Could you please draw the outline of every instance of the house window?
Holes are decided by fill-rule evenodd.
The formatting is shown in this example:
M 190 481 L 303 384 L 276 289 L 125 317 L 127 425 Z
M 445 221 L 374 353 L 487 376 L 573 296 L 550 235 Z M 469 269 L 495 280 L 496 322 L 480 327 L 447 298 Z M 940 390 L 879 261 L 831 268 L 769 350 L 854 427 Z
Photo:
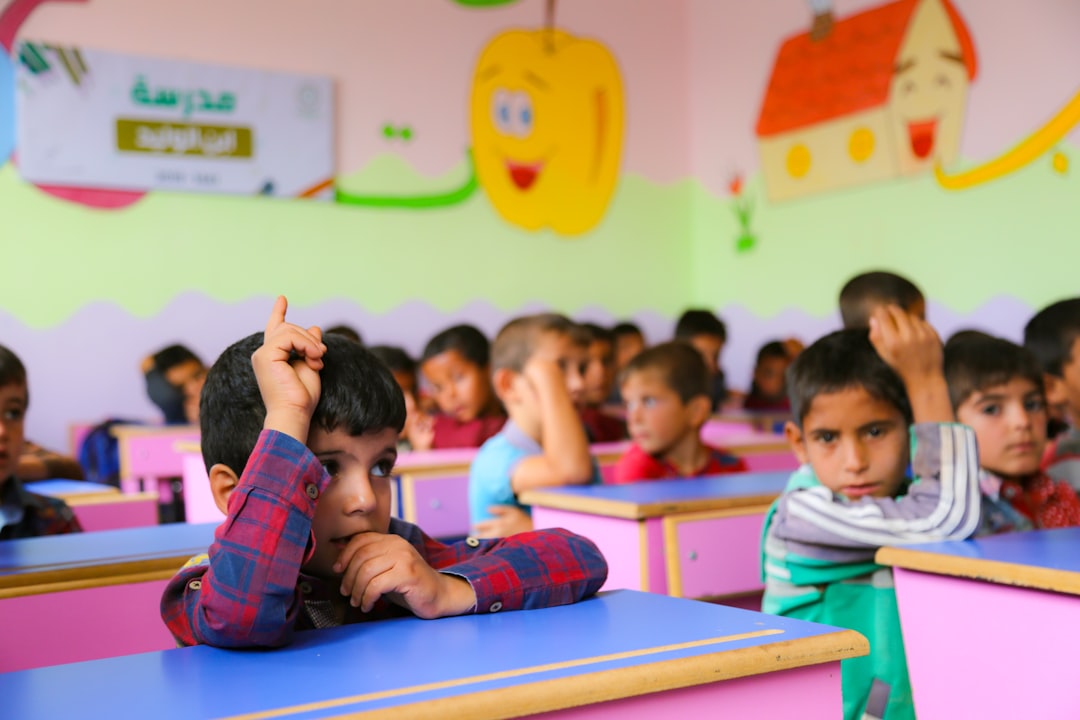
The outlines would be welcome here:
M 849 137 L 848 150 L 850 157 L 857 163 L 862 163 L 869 159 L 873 153 L 875 148 L 875 138 L 873 132 L 867 128 L 863 127 L 859 127 L 854 130 Z
M 789 175 L 794 178 L 802 178 L 809 172 L 811 164 L 811 156 L 810 152 L 806 146 L 800 143 L 792 146 L 787 154 L 786 163 L 787 170 Z

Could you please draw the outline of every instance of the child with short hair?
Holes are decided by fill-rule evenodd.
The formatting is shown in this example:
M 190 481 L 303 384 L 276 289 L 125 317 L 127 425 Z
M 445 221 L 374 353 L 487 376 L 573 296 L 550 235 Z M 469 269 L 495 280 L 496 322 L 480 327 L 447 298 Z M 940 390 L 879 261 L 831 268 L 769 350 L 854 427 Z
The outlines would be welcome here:
M 614 360 L 613 378 L 618 378 L 626 366 L 637 354 L 644 350 L 647 346 L 643 332 L 637 324 L 629 321 L 622 321 L 613 326 L 611 330 Z M 614 405 L 622 405 L 622 400 L 619 391 L 619 382 L 613 382 L 611 391 L 608 398 L 608 403 Z
M 439 412 L 431 420 L 431 433 L 424 435 L 415 433 L 409 438 L 416 450 L 478 447 L 501 429 L 506 420 L 505 413 L 491 385 L 488 338 L 473 325 L 461 324 L 443 330 L 430 340 L 423 351 L 420 362 L 421 372 L 431 387 Z
M 29 492 L 17 475 L 24 448 L 24 425 L 28 402 L 28 387 L 25 367 L 15 353 L 0 344 L 0 540 L 16 539 L 79 532 L 81 528 L 71 509 L 62 500 Z
M 894 273 L 885 271 L 872 271 L 857 275 L 849 280 L 842 289 L 839 296 L 839 305 L 844 329 L 865 329 L 869 327 L 869 320 L 876 308 L 883 305 L 894 305 L 921 319 L 925 319 L 925 299 L 920 289 L 911 281 L 904 277 Z
M 173 344 L 161 349 L 143 360 L 141 367 L 145 377 L 148 397 L 162 412 L 166 424 L 198 423 L 199 397 L 206 373 L 206 367 L 200 358 L 185 345 Z
M 208 554 L 193 557 L 168 584 L 162 599 L 162 617 L 181 645 L 207 644 L 222 647 L 275 647 L 288 644 L 296 630 L 328 627 L 413 614 L 425 618 L 541 607 L 570 603 L 595 593 L 606 578 L 606 563 L 592 542 L 562 530 L 539 532 L 498 541 L 469 540 L 448 546 L 432 539 L 415 526 L 390 516 L 390 480 L 396 455 L 396 439 L 405 419 L 404 397 L 388 370 L 368 351 L 354 341 L 285 322 L 286 300 L 279 296 L 264 333 L 256 333 L 228 347 L 210 371 L 202 397 L 202 450 L 216 504 L 228 516 L 217 530 Z
M 710 310 L 702 309 L 688 309 L 679 318 L 675 328 L 674 339 L 688 343 L 698 351 L 704 360 L 710 376 L 710 386 L 711 410 L 718 410 L 728 399 L 738 396 L 727 387 L 724 371 L 719 362 L 727 337 L 726 324 Z
M 1067 483 L 1080 494 L 1080 298 L 1072 298 L 1053 303 L 1036 314 L 1027 324 L 1024 331 L 1024 346 L 1033 353 L 1041 367 L 1048 404 L 1067 420 L 1071 428 L 1054 438 L 1044 461 L 1044 469 L 1050 478 Z
M 417 393 L 417 363 L 405 350 L 398 346 L 382 345 L 369 346 L 370 351 L 389 369 L 403 394 L 406 408 L 406 420 L 405 425 L 399 436 L 399 450 L 414 450 L 409 437 L 421 434 L 430 437 L 432 431 L 430 418 L 419 411 Z
M 1047 417 L 1042 372 L 1033 355 L 1023 348 L 1003 339 L 971 331 L 955 334 L 946 344 L 944 352 L 945 371 L 951 399 L 958 421 L 973 428 L 978 444 L 981 469 L 980 485 L 984 497 L 980 535 L 1036 528 L 1070 527 L 1080 525 L 1080 499 L 1066 482 L 1054 482 L 1039 469 L 1047 441 Z
M 720 448 L 708 446 L 700 438 L 701 429 L 712 413 L 708 370 L 699 353 L 684 342 L 668 342 L 653 347 L 637 355 L 624 371 L 621 384 L 632 445 L 614 466 L 612 484 L 682 477 L 691 477 L 747 471 L 744 461 Z
M 626 428 L 625 423 L 605 410 L 604 406 L 611 394 L 615 376 L 614 347 L 614 337 L 611 331 L 598 325 L 584 322 L 581 326 L 589 336 L 588 361 L 583 377 L 584 387 L 579 413 L 586 430 L 589 443 L 604 443 L 620 441 L 626 439 Z
M 472 462 L 469 477 L 469 501 L 471 521 L 478 534 L 496 536 L 531 525 L 530 509 L 519 502 L 517 496 L 526 489 L 599 482 L 599 472 L 590 455 L 588 441 L 575 407 L 575 398 L 582 395 L 588 336 L 570 320 L 558 314 L 547 313 L 514 319 L 501 329 L 492 346 L 492 367 L 495 390 L 508 411 L 509 419 L 502 430 L 483 445 Z
M 786 344 L 782 341 L 777 340 L 768 342 L 759 349 L 756 359 L 750 389 L 743 402 L 743 408 L 747 410 L 787 412 L 791 409 L 786 388 L 786 372 L 794 358 L 791 341 Z
M 935 331 L 924 321 L 895 306 L 881 306 L 872 313 L 870 330 L 840 330 L 820 339 L 800 354 L 787 373 L 793 418 L 784 429 L 801 465 L 767 515 L 763 540 L 764 611 L 853 629 L 868 637 L 870 656 L 841 661 L 845 718 L 914 718 L 913 708 L 891 571 L 874 563 L 874 554 L 880 546 L 935 540 L 967 538 L 977 530 L 979 519 L 978 461 L 974 431 L 955 422 L 942 369 L 942 348 Z M 915 480 L 905 477 L 910 458 Z

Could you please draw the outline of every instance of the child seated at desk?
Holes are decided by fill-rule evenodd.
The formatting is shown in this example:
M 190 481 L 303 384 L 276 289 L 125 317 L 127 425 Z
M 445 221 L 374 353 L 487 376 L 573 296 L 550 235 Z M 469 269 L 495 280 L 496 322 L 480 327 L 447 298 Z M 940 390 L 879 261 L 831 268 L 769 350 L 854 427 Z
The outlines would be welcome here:
M 81 528 L 71 509 L 61 500 L 28 492 L 16 474 L 23 456 L 25 415 L 28 405 L 28 391 L 26 370 L 20 359 L 9 349 L 0 344 L 0 540 L 15 539 L 78 532 Z
M 439 413 L 434 416 L 426 428 L 421 422 L 410 436 L 410 441 L 414 450 L 478 447 L 501 429 L 506 420 L 506 415 L 495 394 L 491 384 L 488 340 L 481 331 L 470 325 L 457 325 L 440 332 L 429 341 L 423 352 L 420 362 L 421 372 L 431 387 Z
M 708 369 L 710 380 L 710 395 L 713 411 L 719 410 L 729 400 L 741 401 L 742 395 L 730 389 L 726 382 L 726 376 L 720 364 L 720 357 L 726 344 L 727 336 L 726 324 L 710 310 L 702 309 L 688 309 L 681 315 L 676 324 L 674 335 L 675 340 L 688 343 L 700 353 Z
M 610 396 L 615 377 L 614 337 L 611 331 L 596 324 L 584 323 L 580 326 L 590 335 L 587 364 L 583 377 L 584 386 L 579 411 L 583 423 L 590 443 L 605 443 L 622 441 L 627 438 L 625 422 L 606 411 L 604 407 Z
M 615 465 L 612 483 L 621 484 L 639 481 L 746 471 L 745 462 L 722 449 L 708 446 L 700 438 L 701 430 L 711 413 L 710 382 L 708 370 L 699 352 L 684 342 L 668 342 L 653 347 L 637 355 L 624 370 L 621 388 L 632 445 Z
M 558 314 L 541 314 L 512 320 L 498 334 L 491 349 L 495 390 L 507 409 L 510 418 L 503 429 L 483 445 L 471 464 L 469 476 L 469 502 L 471 523 L 478 535 L 496 537 L 533 527 L 529 510 L 517 501 L 517 494 L 531 488 L 599 482 L 599 471 L 591 457 L 585 432 L 572 399 L 582 393 L 582 372 L 586 364 L 587 337 L 578 325 Z
M 767 515 L 763 540 L 764 611 L 857 630 L 869 639 L 870 656 L 841 661 L 845 718 L 914 718 L 914 713 L 891 571 L 873 563 L 879 546 L 970 537 L 978 528 L 980 504 L 976 442 L 973 430 L 955 423 L 942 367 L 942 348 L 935 331 L 924 321 L 895 306 L 880 306 L 872 313 L 871 330 L 840 330 L 816 341 L 795 360 L 788 375 L 793 417 L 784 430 L 802 465 Z M 905 477 L 910 457 L 915 480 Z
M 1072 298 L 1053 303 L 1036 314 L 1025 327 L 1024 344 L 1034 355 L 1041 366 L 1048 403 L 1058 417 L 1068 422 L 1069 428 L 1055 437 L 1044 459 L 1044 468 L 1050 478 L 1067 482 L 1076 492 L 1080 493 L 1080 298 Z
M 790 405 L 786 388 L 786 372 L 791 363 L 802 349 L 801 343 L 793 339 L 786 341 L 770 341 L 760 348 L 756 357 L 750 389 L 743 401 L 744 410 L 759 411 L 790 412 Z
M 1065 481 L 1053 482 L 1040 468 L 1047 440 L 1047 415 L 1042 373 L 1034 356 L 1023 348 L 1003 339 L 971 331 L 955 334 L 944 347 L 945 369 L 951 400 L 958 420 L 974 430 L 978 442 L 983 502 L 980 535 L 1036 528 L 1080 526 L 1080 499 Z
M 920 319 L 925 320 L 925 299 L 920 289 L 912 282 L 904 277 L 894 273 L 883 271 L 871 271 L 854 276 L 843 287 L 839 296 L 839 306 L 844 329 L 867 329 L 872 315 L 876 308 L 885 305 L 893 305 Z
M 614 364 L 613 378 L 621 377 L 622 372 L 633 358 L 647 347 L 643 332 L 637 324 L 629 321 L 623 321 L 616 324 L 611 330 L 613 346 Z M 622 400 L 619 391 L 619 382 L 613 382 L 611 391 L 607 402 L 612 405 L 622 405 Z
M 390 517 L 390 480 L 396 455 L 396 439 L 406 417 L 402 393 L 387 369 L 365 348 L 347 339 L 285 322 L 286 298 L 279 297 L 265 330 L 228 347 L 211 369 L 202 396 L 202 448 L 216 504 L 226 515 L 207 554 L 195 557 L 168 583 L 160 610 L 169 629 L 181 645 L 206 644 L 223 647 L 275 647 L 289 643 L 295 630 L 326 627 L 412 614 L 425 618 L 541 607 L 571 603 L 595 593 L 606 579 L 606 563 L 592 542 L 562 530 L 531 533 L 499 541 L 466 540 L 449 547 L 430 538 L 417 527 Z
M 415 433 L 420 425 L 426 423 L 430 424 L 430 419 L 419 411 L 417 399 L 417 375 L 416 362 L 401 347 L 385 345 L 375 345 L 368 349 L 389 369 L 403 394 L 406 411 L 406 419 L 404 427 L 399 435 L 399 450 L 408 451 L 413 449 L 409 437 Z

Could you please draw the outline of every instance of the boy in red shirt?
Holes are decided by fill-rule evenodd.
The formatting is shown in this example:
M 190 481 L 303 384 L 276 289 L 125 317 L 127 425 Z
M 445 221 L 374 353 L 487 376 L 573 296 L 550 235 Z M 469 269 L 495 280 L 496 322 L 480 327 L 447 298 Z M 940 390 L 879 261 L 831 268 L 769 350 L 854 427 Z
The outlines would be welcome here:
M 614 466 L 613 483 L 620 484 L 644 480 L 711 475 L 722 473 L 745 472 L 747 468 L 742 460 L 721 449 L 705 445 L 700 438 L 700 430 L 711 414 L 710 375 L 702 357 L 691 345 L 681 342 L 668 342 L 644 351 L 633 359 L 624 372 L 621 389 L 626 406 L 627 425 L 633 445 Z

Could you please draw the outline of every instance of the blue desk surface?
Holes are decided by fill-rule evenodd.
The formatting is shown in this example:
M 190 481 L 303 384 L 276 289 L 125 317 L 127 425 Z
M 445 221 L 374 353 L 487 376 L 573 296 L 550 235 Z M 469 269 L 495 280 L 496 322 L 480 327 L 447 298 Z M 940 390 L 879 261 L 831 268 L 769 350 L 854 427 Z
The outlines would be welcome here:
M 531 505 L 635 519 L 660 516 L 674 513 L 749 506 L 768 503 L 782 492 L 792 471 L 776 471 L 729 474 L 698 478 L 650 481 L 619 485 L 570 486 L 528 491 L 521 496 L 522 502 Z
M 97 494 L 119 494 L 119 489 L 102 483 L 64 479 L 49 479 L 23 483 L 27 491 L 42 495 L 57 497 Z
M 479 717 L 483 694 L 507 688 L 521 689 L 521 698 L 504 694 L 497 707 L 506 717 L 540 709 L 556 709 L 582 703 L 600 683 L 617 681 L 621 697 L 643 693 L 660 663 L 681 662 L 679 674 L 701 684 L 744 674 L 747 661 L 753 664 L 752 674 L 833 661 L 866 653 L 866 639 L 851 631 L 694 601 L 631 591 L 614 591 L 572 606 L 426 621 L 410 618 L 300 633 L 290 647 L 269 651 L 235 651 L 195 647 L 44 668 L 0 675 L 0 698 L 5 716 L 15 718 L 220 718 L 273 712 L 275 717 L 316 718 L 394 707 L 394 717 L 409 717 L 410 704 L 435 701 L 435 705 L 410 708 L 419 717 Z M 587 677 L 604 671 L 616 671 L 617 676 Z M 539 693 L 533 684 L 551 680 Z
M 1001 583 L 1080 594 L 1080 527 L 999 535 L 963 541 L 941 542 L 880 549 L 877 559 L 880 563 L 913 570 L 980 579 Z
M 207 551 L 218 523 L 196 524 L 175 523 L 163 525 L 5 541 L 0 543 L 0 589 L 40 583 L 44 579 L 53 582 L 100 574 L 103 567 L 120 567 L 169 565 L 175 570 L 190 556 Z M 174 561 L 183 558 L 178 564 Z

